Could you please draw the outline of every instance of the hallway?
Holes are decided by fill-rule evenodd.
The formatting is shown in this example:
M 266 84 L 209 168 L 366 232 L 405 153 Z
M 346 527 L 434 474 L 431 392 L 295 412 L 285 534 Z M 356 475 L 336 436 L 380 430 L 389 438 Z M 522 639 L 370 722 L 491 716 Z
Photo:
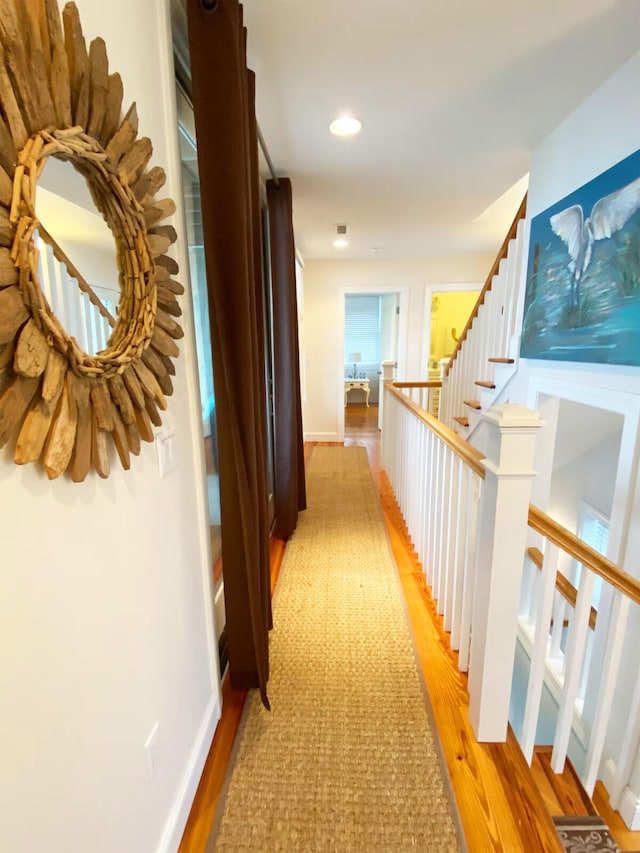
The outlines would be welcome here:
M 539 758 L 534 759 L 533 773 L 534 783 L 511 731 L 506 744 L 476 744 L 469 724 L 467 710 L 466 677 L 458 672 L 455 653 L 451 651 L 435 606 L 424 584 L 422 571 L 407 537 L 405 528 L 387 479 L 380 467 L 380 433 L 377 427 L 377 407 L 348 406 L 345 413 L 345 446 L 365 446 L 383 511 L 389 538 L 397 564 L 417 651 L 430 696 L 436 723 L 469 850 L 548 851 L 559 849 L 549 814 L 566 812 L 569 804 L 579 815 L 584 807 L 575 793 L 567 789 L 561 809 L 559 791 L 554 789 Z M 180 848 L 181 853 L 200 853 L 204 851 L 244 705 L 244 694 L 232 690 L 225 679 L 223 687 L 223 713 Z M 621 849 L 637 849 L 637 834 L 626 832 L 619 818 L 606 809 L 601 790 L 597 789 L 595 800 L 599 810 L 609 824 Z M 272 579 L 275 584 L 284 552 L 284 543 L 272 540 Z

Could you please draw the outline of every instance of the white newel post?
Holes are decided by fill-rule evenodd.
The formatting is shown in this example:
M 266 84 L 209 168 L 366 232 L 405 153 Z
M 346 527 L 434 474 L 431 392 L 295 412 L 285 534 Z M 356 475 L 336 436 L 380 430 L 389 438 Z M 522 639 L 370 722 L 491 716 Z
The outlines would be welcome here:
M 379 408 L 378 413 L 378 429 L 383 430 L 384 382 L 389 381 L 393 381 L 394 377 L 393 375 L 396 363 L 392 360 L 386 360 L 381 362 L 382 373 L 381 378 L 378 397 L 379 401 L 378 404 Z
M 478 538 L 468 687 L 470 697 L 469 716 L 476 738 L 481 742 L 504 742 L 506 738 L 517 629 L 517 617 L 526 543 L 528 512 L 533 478 L 536 474 L 533 465 L 536 433 L 547 423 L 536 412 L 516 404 L 494 406 L 482 417 L 490 440 L 487 456 L 483 463 L 486 469 L 479 512 Z

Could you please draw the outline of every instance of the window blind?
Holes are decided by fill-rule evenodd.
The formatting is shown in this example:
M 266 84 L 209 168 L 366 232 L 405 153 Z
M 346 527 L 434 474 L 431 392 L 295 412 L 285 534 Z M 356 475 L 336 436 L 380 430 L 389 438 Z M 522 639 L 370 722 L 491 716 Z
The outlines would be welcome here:
M 361 364 L 378 364 L 379 360 L 381 300 L 379 295 L 347 295 L 345 307 L 345 342 L 344 361 L 346 365 L 352 361 L 351 355 L 356 352 L 361 354 Z
M 608 521 L 584 502 L 581 509 L 578 536 L 587 544 L 603 555 L 607 553 L 609 526 Z M 596 609 L 598 608 L 602 585 L 602 577 L 596 576 L 592 598 L 592 606 Z M 576 588 L 579 584 L 582 566 L 576 563 L 573 582 Z

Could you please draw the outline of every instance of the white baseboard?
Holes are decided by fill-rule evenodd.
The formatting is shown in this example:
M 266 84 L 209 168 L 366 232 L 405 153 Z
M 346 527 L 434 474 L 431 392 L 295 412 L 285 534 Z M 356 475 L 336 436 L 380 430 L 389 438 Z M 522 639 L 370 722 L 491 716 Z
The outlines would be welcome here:
M 619 812 L 625 823 L 630 830 L 635 831 L 640 830 L 640 802 L 635 793 L 626 787 L 622 797 L 622 801 L 620 805 Z
M 213 694 L 205 712 L 192 753 L 165 826 L 163 834 L 157 849 L 156 853 L 174 853 L 178 850 L 196 792 L 221 713 L 220 703 L 218 694 Z
M 640 828 L 640 799 L 627 785 L 622 793 L 619 805 L 612 801 L 611 806 L 618 811 L 628 829 L 637 832 Z M 616 776 L 617 770 L 615 761 L 609 757 L 601 766 L 601 780 L 610 795 L 614 791 L 616 784 Z
M 216 626 L 220 626 L 218 629 L 218 635 L 215 640 L 220 641 L 220 636 L 226 625 L 226 612 L 224 594 L 224 579 L 217 585 L 214 601 L 214 621 Z
M 614 789 L 616 782 L 616 776 L 617 770 L 615 761 L 611 758 L 610 758 L 601 763 L 600 778 L 610 796 Z
M 311 442 L 338 442 L 338 432 L 317 432 L 315 433 L 309 432 L 304 434 L 304 441 Z

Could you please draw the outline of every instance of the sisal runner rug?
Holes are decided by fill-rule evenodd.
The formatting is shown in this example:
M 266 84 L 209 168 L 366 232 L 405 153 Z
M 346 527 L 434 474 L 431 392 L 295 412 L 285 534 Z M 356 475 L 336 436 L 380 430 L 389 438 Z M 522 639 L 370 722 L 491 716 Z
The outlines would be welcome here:
M 453 851 L 466 849 L 431 724 L 421 676 L 418 672 L 397 573 L 391 554 L 364 448 L 353 447 L 315 447 L 307 469 L 308 510 L 302 515 L 296 532 L 288 544 L 274 607 L 274 628 L 271 641 L 271 676 L 268 689 L 272 712 L 265 710 L 256 691 L 248 700 L 235 758 L 207 850 L 264 853 L 275 851 Z

